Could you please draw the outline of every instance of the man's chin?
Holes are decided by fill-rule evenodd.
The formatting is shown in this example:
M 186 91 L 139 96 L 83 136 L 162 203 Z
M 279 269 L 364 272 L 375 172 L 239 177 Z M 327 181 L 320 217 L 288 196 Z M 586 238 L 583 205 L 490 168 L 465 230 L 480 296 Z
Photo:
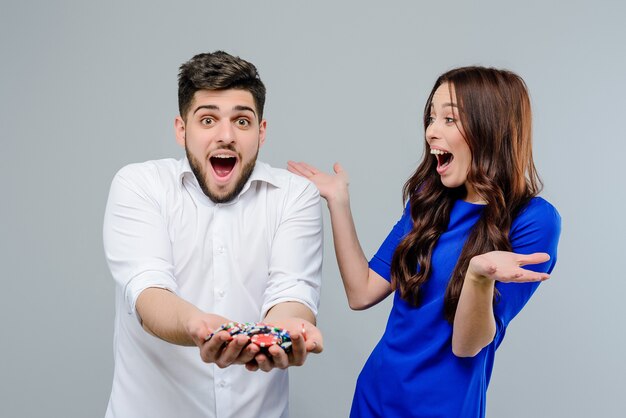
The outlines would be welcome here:
M 240 193 L 251 175 L 254 164 L 246 166 L 247 170 L 242 173 L 233 173 L 227 184 L 216 184 L 207 180 L 203 186 L 203 190 L 209 199 L 215 203 L 227 203 L 235 199 Z
M 208 198 L 215 203 L 226 203 L 232 201 L 239 193 L 241 189 L 237 190 L 234 185 L 229 185 L 229 187 L 223 188 L 218 188 L 210 186 L 204 191 Z

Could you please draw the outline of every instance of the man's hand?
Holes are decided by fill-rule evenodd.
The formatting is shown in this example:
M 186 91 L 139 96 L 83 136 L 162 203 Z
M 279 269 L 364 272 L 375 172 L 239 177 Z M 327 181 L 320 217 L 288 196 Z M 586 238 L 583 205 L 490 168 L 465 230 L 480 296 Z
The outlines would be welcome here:
M 276 321 L 271 324 L 272 325 L 287 330 L 291 336 L 292 344 L 292 349 L 290 353 L 286 353 L 279 345 L 272 345 L 268 350 L 268 354 L 263 353 L 259 353 L 254 356 L 254 359 L 246 363 L 246 368 L 251 371 L 261 370 L 267 372 L 275 368 L 283 369 L 293 366 L 300 366 L 304 364 L 308 353 L 321 353 L 323 349 L 323 338 L 321 332 L 313 324 L 306 320 L 299 318 L 288 318 Z M 260 348 L 251 342 L 250 346 Z
M 195 344 L 199 347 L 201 359 L 207 363 L 215 363 L 218 367 L 223 368 L 227 367 L 233 364 L 245 364 L 253 361 L 254 357 L 260 352 L 260 348 L 254 344 L 249 344 L 250 338 L 244 335 L 231 336 L 227 331 L 223 330 L 216 333 L 211 339 L 207 341 L 208 336 L 222 324 L 232 322 L 227 319 L 216 315 L 205 314 L 190 319 L 186 327 Z

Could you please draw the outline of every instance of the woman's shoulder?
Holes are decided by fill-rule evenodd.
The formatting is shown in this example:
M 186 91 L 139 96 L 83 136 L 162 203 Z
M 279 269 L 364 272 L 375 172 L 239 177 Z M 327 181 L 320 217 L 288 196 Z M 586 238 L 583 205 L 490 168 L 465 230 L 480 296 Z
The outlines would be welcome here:
M 558 211 L 552 204 L 542 197 L 537 196 L 532 198 L 528 203 L 521 208 L 511 226 L 511 235 L 517 235 L 525 233 L 540 232 L 544 235 L 559 235 L 561 227 L 561 217 Z
M 560 215 L 558 211 L 552 204 L 542 197 L 537 196 L 530 199 L 529 202 L 522 207 L 515 219 L 524 218 L 544 217 L 560 219 Z

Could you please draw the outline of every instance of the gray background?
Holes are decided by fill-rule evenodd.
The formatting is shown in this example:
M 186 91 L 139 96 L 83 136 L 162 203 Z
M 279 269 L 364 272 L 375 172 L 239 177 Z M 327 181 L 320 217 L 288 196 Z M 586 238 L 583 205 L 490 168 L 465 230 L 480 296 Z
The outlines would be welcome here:
M 0 13 L 1 245 L 2 268 L 0 417 L 96 417 L 104 414 L 112 377 L 113 284 L 102 253 L 101 232 L 104 207 L 113 173 L 127 163 L 181 155 L 173 136 L 177 67 L 196 53 L 223 49 L 256 63 L 268 88 L 268 138 L 260 158 L 282 168 L 288 159 L 304 160 L 327 169 L 338 160 L 349 170 L 355 219 L 365 253 L 372 255 L 402 211 L 401 187 L 422 155 L 421 110 L 437 75 L 455 66 L 477 64 L 509 68 L 521 74 L 530 88 L 534 107 L 535 157 L 545 185 L 544 194 L 561 212 L 563 225 L 558 264 L 552 276 L 511 326 L 498 355 L 488 397 L 488 417 L 618 417 L 626 410 L 623 247 L 624 173 L 625 61 L 625 6 L 620 1 L 435 2 L 376 3 L 356 2 L 172 2 L 170 6 L 154 2 L 3 2 Z M 382 332 L 390 306 L 389 300 L 365 312 L 350 312 L 340 283 L 326 217 L 326 259 L 319 325 L 325 334 L 325 352 L 292 372 L 291 408 L 293 417 L 347 417 L 356 376 Z

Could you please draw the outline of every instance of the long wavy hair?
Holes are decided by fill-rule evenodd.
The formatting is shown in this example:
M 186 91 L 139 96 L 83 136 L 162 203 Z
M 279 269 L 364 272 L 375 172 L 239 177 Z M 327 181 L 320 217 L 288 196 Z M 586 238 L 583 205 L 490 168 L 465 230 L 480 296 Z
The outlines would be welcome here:
M 526 85 L 518 75 L 510 71 L 481 67 L 462 67 L 446 72 L 437 79 L 424 108 L 424 126 L 426 131 L 434 92 L 446 82 L 452 98 L 457 99 L 459 127 L 471 151 L 471 166 L 466 179 L 486 204 L 478 220 L 470 232 L 448 283 L 444 301 L 444 315 L 449 322 L 453 321 L 469 261 L 474 256 L 496 250 L 510 251 L 512 247 L 509 238 L 511 223 L 519 211 L 529 200 L 540 192 L 542 185 L 533 162 L 532 153 L 532 118 L 530 101 Z M 464 198 L 467 192 L 464 185 L 454 188 L 445 188 L 436 170 L 437 160 L 431 156 L 425 143 L 423 159 L 403 188 L 403 199 L 409 202 L 413 228 L 396 248 L 391 265 L 391 283 L 403 299 L 417 307 L 420 303 L 419 289 L 429 278 L 432 271 L 431 256 L 439 237 L 447 229 L 451 210 L 456 200 Z M 453 86 L 456 97 L 452 97 Z

